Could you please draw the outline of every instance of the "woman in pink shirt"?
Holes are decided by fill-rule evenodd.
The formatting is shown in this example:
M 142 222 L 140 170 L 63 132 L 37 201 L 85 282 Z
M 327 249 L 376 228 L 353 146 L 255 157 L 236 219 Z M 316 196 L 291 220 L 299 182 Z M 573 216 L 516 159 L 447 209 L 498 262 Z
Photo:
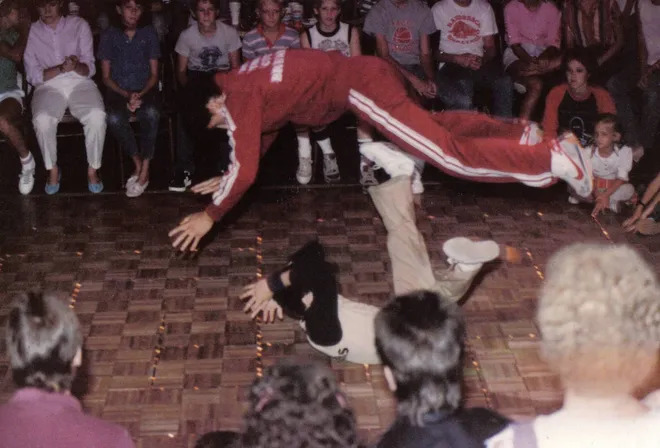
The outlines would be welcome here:
M 540 98 L 543 86 L 542 75 L 557 70 L 561 64 L 561 56 L 560 52 L 561 38 L 560 30 L 561 20 L 561 14 L 552 2 L 540 0 L 511 0 L 504 9 L 504 15 L 506 27 L 506 39 L 509 46 L 505 51 L 503 57 L 503 64 L 507 72 L 515 81 L 525 87 L 526 93 L 521 106 L 520 117 L 529 120 Z
M 83 124 L 88 164 L 88 186 L 91 193 L 100 193 L 103 189 L 103 184 L 99 178 L 97 171 L 101 166 L 103 148 L 106 130 L 106 117 L 102 96 L 91 78 L 95 73 L 95 61 L 93 53 L 93 40 L 89 25 L 79 17 L 62 15 L 63 0 L 35 0 L 40 19 L 31 25 L 24 56 L 24 63 L 28 81 L 35 87 L 31 105 L 34 129 L 49 176 L 45 189 L 47 195 L 59 192 L 61 172 L 60 167 L 57 163 L 57 127 L 67 109 Z

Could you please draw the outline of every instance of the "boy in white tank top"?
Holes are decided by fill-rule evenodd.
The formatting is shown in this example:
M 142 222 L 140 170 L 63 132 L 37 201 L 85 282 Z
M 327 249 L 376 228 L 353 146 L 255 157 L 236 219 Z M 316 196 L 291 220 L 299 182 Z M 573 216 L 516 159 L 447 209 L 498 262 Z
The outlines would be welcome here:
M 317 24 L 301 33 L 301 47 L 315 49 L 323 51 L 337 51 L 347 57 L 361 55 L 360 37 L 358 29 L 340 21 L 341 5 L 339 0 L 316 0 L 314 4 L 314 12 L 317 18 Z M 340 177 L 336 157 L 326 128 L 312 130 L 323 153 L 324 177 L 327 183 L 340 181 Z M 310 135 L 307 129 L 302 129 L 297 132 L 299 155 L 299 166 L 296 177 L 300 184 L 307 184 L 312 178 L 312 167 Z M 358 129 L 358 140 L 369 134 Z

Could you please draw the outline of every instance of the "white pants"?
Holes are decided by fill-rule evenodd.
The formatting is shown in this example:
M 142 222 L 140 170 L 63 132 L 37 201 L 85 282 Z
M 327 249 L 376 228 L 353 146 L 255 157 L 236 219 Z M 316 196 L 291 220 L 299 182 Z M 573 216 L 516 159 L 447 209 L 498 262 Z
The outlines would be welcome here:
M 69 73 L 55 77 L 35 89 L 31 105 L 33 117 L 32 121 L 36 135 L 43 157 L 46 169 L 51 170 L 57 163 L 57 127 L 68 107 L 71 114 L 81 122 L 84 128 L 85 142 L 88 163 L 90 167 L 98 170 L 101 166 L 102 156 L 106 130 L 106 117 L 103 100 L 98 89 L 92 80 L 73 73 Z

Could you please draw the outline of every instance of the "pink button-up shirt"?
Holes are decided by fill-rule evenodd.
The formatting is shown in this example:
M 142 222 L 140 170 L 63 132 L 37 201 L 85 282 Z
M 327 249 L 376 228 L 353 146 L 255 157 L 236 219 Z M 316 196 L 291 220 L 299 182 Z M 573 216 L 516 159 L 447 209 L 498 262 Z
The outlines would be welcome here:
M 0 405 L 0 448 L 136 448 L 128 432 L 124 427 L 83 413 L 80 402 L 73 396 L 62 393 L 51 393 L 30 387 L 17 390 L 7 403 Z
M 88 22 L 76 16 L 63 16 L 54 29 L 38 20 L 31 25 L 24 56 L 24 63 L 28 82 L 34 86 L 38 86 L 44 82 L 43 77 L 44 70 L 62 64 L 67 56 L 76 55 L 81 63 L 85 63 L 89 68 L 89 78 L 95 74 L 95 61 L 93 51 L 93 38 Z

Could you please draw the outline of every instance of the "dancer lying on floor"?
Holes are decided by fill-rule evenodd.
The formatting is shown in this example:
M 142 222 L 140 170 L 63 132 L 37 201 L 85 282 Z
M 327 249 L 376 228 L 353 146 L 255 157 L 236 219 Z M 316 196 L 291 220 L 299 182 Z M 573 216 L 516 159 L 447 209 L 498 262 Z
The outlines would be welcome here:
M 446 112 L 435 114 L 425 111 L 408 98 L 404 84 L 396 69 L 380 58 L 367 56 L 347 58 L 337 54 L 306 50 L 284 50 L 259 57 L 243 65 L 239 70 L 217 75 L 216 80 L 223 95 L 208 102 L 212 117 L 210 125 L 227 128 L 233 150 L 230 167 L 223 177 L 214 178 L 193 188 L 197 193 L 213 193 L 213 202 L 205 211 L 187 216 L 169 235 L 174 237 L 173 247 L 195 250 L 199 241 L 222 216 L 233 207 L 255 180 L 260 159 L 275 138 L 278 130 L 288 122 L 298 125 L 316 127 L 329 124 L 348 111 L 352 111 L 360 120 L 373 126 L 405 152 L 423 160 L 454 176 L 481 182 L 519 182 L 536 187 L 547 187 L 561 178 L 584 197 L 592 192 L 591 171 L 587 161 L 582 157 L 579 144 L 570 133 L 557 140 L 541 140 L 533 127 L 522 123 L 501 121 L 473 112 Z M 360 145 L 361 152 L 381 166 L 389 163 L 390 151 L 378 143 Z
M 246 286 L 241 298 L 247 301 L 245 309 L 251 311 L 254 318 L 261 311 L 267 321 L 274 319 L 276 313 L 282 318 L 282 309 L 291 316 L 301 318 L 301 326 L 306 330 L 309 343 L 318 350 L 333 357 L 339 357 L 352 362 L 373 364 L 380 362 L 374 346 L 374 318 L 379 308 L 348 299 L 338 293 L 335 267 L 326 261 L 323 246 L 317 242 L 311 242 L 291 256 L 288 264 L 268 277 Z M 463 297 L 483 264 L 498 257 L 500 247 L 493 241 L 474 242 L 466 238 L 452 238 L 444 243 L 443 250 L 451 266 L 446 270 L 434 275 L 424 240 L 416 225 L 410 178 L 414 165 L 407 157 L 399 154 L 401 174 L 384 183 L 368 190 L 387 230 L 387 246 L 392 268 L 394 294 L 399 295 L 422 289 L 433 291 L 450 300 L 458 301 Z

